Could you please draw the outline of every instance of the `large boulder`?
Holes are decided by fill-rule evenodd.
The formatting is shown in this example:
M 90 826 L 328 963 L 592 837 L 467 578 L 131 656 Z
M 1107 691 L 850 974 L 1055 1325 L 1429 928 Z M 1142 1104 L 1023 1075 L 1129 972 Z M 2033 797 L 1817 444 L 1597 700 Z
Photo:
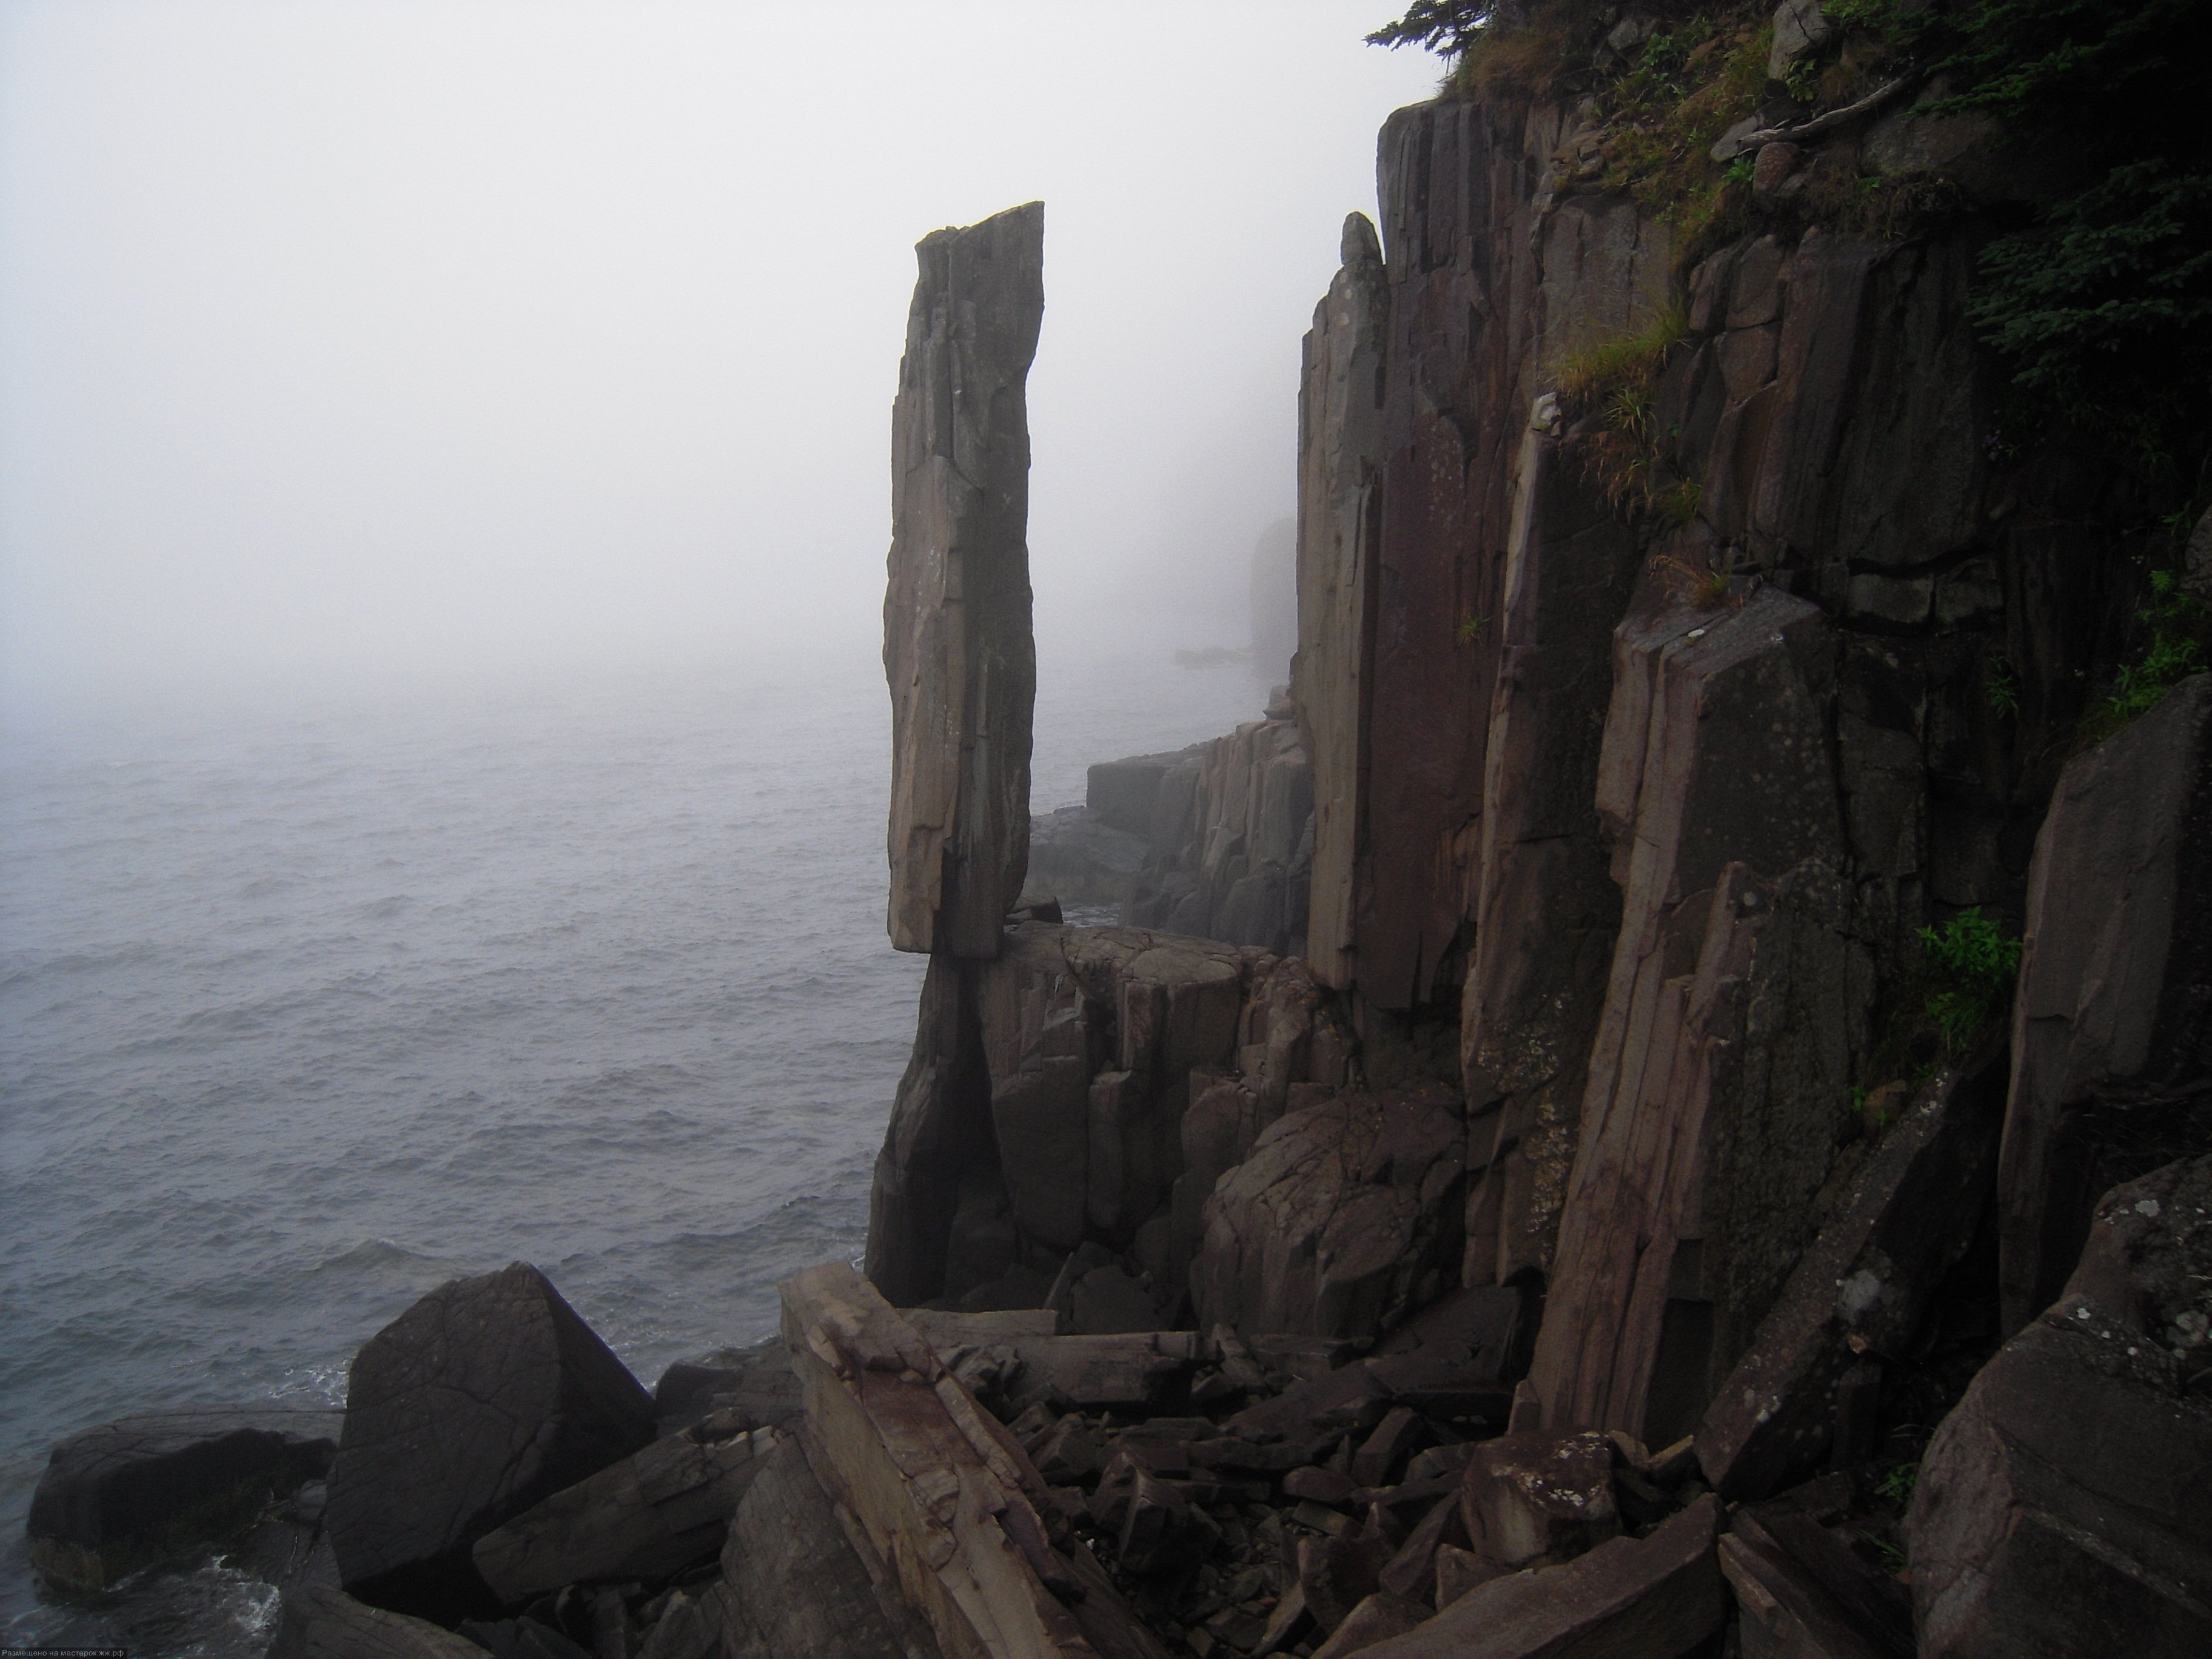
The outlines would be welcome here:
M 368 1606 L 331 1586 L 312 1586 L 286 1592 L 278 1628 L 269 1659 L 488 1659 L 486 1650 L 465 1638 L 423 1620 Z
M 2212 1402 L 2205 1386 L 2212 1356 L 2212 1157 L 2198 1157 L 2112 1189 L 2097 1206 L 2087 1243 L 2063 1296 L 1982 1369 L 1927 1448 L 1907 1518 L 1915 1613 L 1923 1659 L 2051 1659 L 2098 1652 L 2155 1659 L 2212 1653 Z
M 652 1398 L 538 1270 L 520 1261 L 496 1273 L 450 1282 L 427 1296 L 365 1344 L 352 1365 L 343 1431 L 331 1475 L 327 1523 L 344 1588 L 360 1599 L 393 1610 L 447 1620 L 496 1606 L 469 1554 L 477 1540 L 556 1492 L 641 1449 L 653 1437 Z
M 1407 1091 L 1346 1091 L 1286 1114 L 1260 1134 L 1248 1159 L 1224 1176 L 1204 1205 L 1205 1243 L 1190 1272 L 1200 1328 L 1223 1323 L 1238 1331 L 1372 1338 L 1436 1291 L 1441 1274 L 1459 1255 L 1465 1140 L 1458 1097 L 1439 1085 Z
M 51 1583 L 76 1591 L 97 1590 L 143 1565 L 197 1543 L 226 1539 L 250 1524 L 271 1500 L 326 1474 L 337 1449 L 342 1415 L 337 1412 L 263 1405 L 196 1408 L 133 1416 L 84 1431 L 57 1444 L 34 1493 L 27 1525 L 34 1569 Z
M 1035 659 L 1025 532 L 1030 460 L 1024 385 L 1042 325 L 1043 204 L 1031 202 L 968 228 L 939 230 L 922 240 L 893 416 L 893 532 L 884 611 L 884 662 L 893 708 L 893 777 L 888 838 L 890 938 L 897 949 L 988 959 L 996 955 L 1003 916 L 1018 902 L 1026 868 Z
M 2159 1161 L 2212 1143 L 2212 1101 L 2201 1083 L 2212 1062 L 2212 676 L 2197 676 L 2174 689 L 2154 709 L 2066 767 L 2037 841 L 2029 879 L 2024 944 L 2013 1031 L 2014 1068 L 1999 1173 L 2001 1302 L 2007 1330 L 2017 1329 L 2057 1296 L 2081 1248 L 2094 1195 Z

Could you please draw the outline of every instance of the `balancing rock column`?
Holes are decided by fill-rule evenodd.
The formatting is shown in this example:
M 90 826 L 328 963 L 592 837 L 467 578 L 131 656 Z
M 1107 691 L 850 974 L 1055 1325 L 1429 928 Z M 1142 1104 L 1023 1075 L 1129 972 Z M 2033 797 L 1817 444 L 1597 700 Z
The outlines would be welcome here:
M 873 1176 L 866 1273 L 892 1299 L 907 1305 L 939 1294 L 962 1182 L 990 1161 L 991 1120 L 972 963 L 998 957 L 1006 914 L 1018 902 L 1026 873 L 1035 660 L 1025 534 L 1029 462 L 1024 384 L 1042 322 L 1042 204 L 1031 202 L 969 228 L 943 229 L 922 240 L 893 417 L 893 530 L 884 609 L 884 662 L 894 715 L 888 929 L 895 948 L 931 954 L 913 1051 Z
M 893 782 L 888 837 L 890 938 L 896 949 L 988 961 L 997 955 L 1004 916 L 1017 903 L 1026 872 L 1035 659 L 1025 533 L 1029 462 L 1024 382 L 1041 330 L 1042 204 L 1030 203 L 968 228 L 943 229 L 922 240 L 893 419 L 893 530 L 885 605 L 884 662 L 894 712 Z

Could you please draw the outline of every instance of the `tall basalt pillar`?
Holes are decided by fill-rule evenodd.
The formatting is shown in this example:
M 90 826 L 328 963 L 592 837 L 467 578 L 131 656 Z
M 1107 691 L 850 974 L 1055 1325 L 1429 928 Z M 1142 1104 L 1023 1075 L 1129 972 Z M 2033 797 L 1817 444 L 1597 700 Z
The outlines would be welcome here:
M 1588 1068 L 1579 1131 L 1532 1374 L 1547 1426 L 1620 1427 L 1662 1444 L 1691 1430 L 1806 1245 L 1811 1199 L 1830 1170 L 1872 989 L 1871 963 L 1849 934 L 1842 878 L 1844 838 L 1828 738 L 1836 645 L 1818 608 L 1770 587 L 1738 610 L 1632 617 L 1615 633 L 1615 679 L 1600 757 L 1596 803 L 1623 832 L 1613 868 L 1622 887 L 1622 919 Z
M 1291 675 L 1297 719 L 1313 769 L 1315 842 L 1307 956 L 1316 979 L 1341 990 L 1352 984 L 1355 866 L 1365 781 L 1364 744 L 1373 564 L 1381 506 L 1378 459 L 1389 296 L 1387 276 L 1375 229 L 1364 216 L 1354 213 L 1344 223 L 1341 269 L 1317 308 L 1304 343 L 1299 408 L 1297 572 L 1299 641 Z
M 1626 609 L 1639 562 L 1636 539 L 1559 435 L 1556 403 L 1538 399 L 1521 438 L 1500 619 L 1500 656 L 1489 725 L 1475 943 L 1462 1003 L 1462 1060 L 1469 1116 L 1469 1187 L 1463 1283 L 1503 1282 L 1530 1269 L 1548 1273 L 1575 1146 L 1589 1054 L 1622 903 L 1594 797 L 1610 686 L 1613 621 Z
M 893 778 L 888 839 L 890 939 L 896 949 L 988 960 L 997 956 L 1005 915 L 1018 901 L 1026 872 L 1035 659 L 1025 534 L 1030 456 L 1024 386 L 1042 322 L 1042 204 L 1030 203 L 968 228 L 942 229 L 922 240 L 893 418 L 893 531 L 884 610 L 884 664 L 893 705 Z

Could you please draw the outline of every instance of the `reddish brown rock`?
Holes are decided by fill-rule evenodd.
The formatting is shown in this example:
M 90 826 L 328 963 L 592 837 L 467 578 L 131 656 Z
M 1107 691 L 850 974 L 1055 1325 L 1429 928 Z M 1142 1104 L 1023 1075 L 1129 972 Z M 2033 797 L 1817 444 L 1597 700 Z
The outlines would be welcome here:
M 1708 1494 L 1641 1540 L 1617 1537 L 1568 1563 L 1494 1578 L 1460 1595 L 1432 1620 L 1365 1650 L 1372 1659 L 1540 1659 L 1540 1656 L 1577 1654 L 1679 1659 L 1710 1639 L 1723 1623 L 1727 1603 L 1714 1547 L 1721 1509 L 1717 1499 Z
M 1583 1431 L 1568 1435 L 1515 1434 L 1480 1443 L 1466 1471 L 1462 1498 L 1468 1532 L 1487 1558 L 1509 1569 L 1565 1562 L 1613 1536 L 1620 1528 L 1613 1491 L 1613 1446 L 1603 1433 Z
M 1929 1659 L 2038 1659 L 2105 1652 L 2161 1659 L 2212 1651 L 2212 1400 L 2203 1389 L 2212 1352 L 2212 1156 L 2176 1164 L 2111 1191 L 2099 1204 L 2082 1256 L 2062 1297 L 1985 1365 L 1937 1431 L 1923 1458 L 1907 1521 L 1920 1653 Z
M 1413 1629 L 1431 1616 L 1432 1610 L 1426 1603 L 1380 1590 L 1364 1598 L 1342 1621 L 1326 1642 L 1314 1650 L 1313 1659 L 1348 1659 L 1349 1656 L 1368 1650 L 1381 1642 Z
M 893 533 L 884 608 L 884 663 L 894 708 L 889 930 L 896 948 L 985 959 L 996 956 L 1002 920 L 1020 896 L 1027 861 L 1030 752 L 1035 671 L 1026 540 L 1029 454 L 1024 385 L 1042 321 L 1042 204 L 1030 203 L 966 228 L 937 231 L 916 246 L 920 264 L 893 416 Z
M 1556 404 L 1540 404 L 1520 435 L 1498 631 L 1500 645 L 1486 763 L 1474 947 L 1461 1006 L 1462 1064 L 1469 1108 L 1469 1182 L 1463 1284 L 1498 1284 L 1529 1268 L 1549 1273 L 1574 1152 L 1588 1064 L 1621 908 L 1600 817 L 1593 805 L 1610 672 L 1613 625 L 1626 608 L 1639 562 L 1635 535 L 1603 499 L 1578 447 L 1558 438 Z
M 2014 1067 L 2000 1170 L 2001 1285 L 2006 1329 L 2016 1329 L 2057 1296 L 2082 1244 L 2091 1199 L 2112 1181 L 2141 1173 L 2144 1148 L 2154 1158 L 2207 1143 L 2212 1126 L 2201 1082 L 2212 1061 L 2212 676 L 2197 676 L 2176 687 L 2154 709 L 2066 767 L 2035 846 L 2013 1032 Z
M 1439 1087 L 1422 1091 L 1346 1093 L 1286 1115 L 1261 1133 L 1250 1157 L 1225 1177 L 1206 1203 L 1206 1243 L 1192 1268 L 1192 1292 L 1201 1324 L 1223 1323 L 1239 1330 L 1370 1337 L 1404 1314 L 1427 1273 L 1458 1255 L 1464 1133 L 1456 1097 Z
M 1966 1250 L 1981 1218 L 1994 1168 L 2004 1072 L 2001 1060 L 1984 1059 L 1973 1070 L 1952 1069 L 1923 1089 L 1863 1166 L 1704 1415 L 1695 1441 L 1705 1478 L 1730 1500 L 1760 1498 L 1819 1468 L 1835 1440 L 1844 1384 L 1866 1354 L 1905 1352 L 1939 1279 Z

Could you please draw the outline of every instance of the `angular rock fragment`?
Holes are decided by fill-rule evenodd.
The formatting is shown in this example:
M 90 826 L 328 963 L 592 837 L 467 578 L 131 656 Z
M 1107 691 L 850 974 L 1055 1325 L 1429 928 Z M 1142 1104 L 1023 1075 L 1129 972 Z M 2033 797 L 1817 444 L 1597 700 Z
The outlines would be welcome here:
M 1393 1553 L 1387 1540 L 1349 1530 L 1341 1535 L 1301 1538 L 1297 1547 L 1297 1576 L 1305 1607 L 1323 1632 L 1334 1632 L 1358 1604 L 1380 1589 L 1380 1574 Z
M 893 416 L 893 533 L 884 608 L 884 664 L 893 705 L 893 781 L 888 842 L 890 872 L 890 933 L 896 948 L 987 960 L 996 956 L 1003 918 L 1019 898 L 1026 870 L 1035 659 L 1025 531 L 1030 455 L 1024 385 L 1042 322 L 1042 204 L 1030 203 L 965 228 L 937 231 L 916 246 L 919 266 Z
M 1195 1367 L 1196 1333 L 1157 1331 L 1099 1336 L 1075 1335 L 1020 1340 L 1008 1344 L 1020 1361 L 1011 1382 L 1001 1385 L 1010 1408 L 1018 1410 L 1034 1401 L 1048 1401 L 1059 1409 L 1158 1411 L 1176 1397 Z
M 447 1619 L 489 1609 L 495 1602 L 469 1555 L 477 1540 L 559 1491 L 642 1449 L 653 1436 L 653 1405 L 647 1392 L 537 1269 L 518 1262 L 496 1273 L 451 1282 L 425 1297 L 366 1344 L 353 1362 L 343 1436 L 331 1474 L 327 1526 L 347 1591 L 374 1604 Z
M 270 1659 L 485 1659 L 486 1650 L 465 1638 L 425 1620 L 368 1606 L 333 1587 L 313 1586 L 286 1593 L 277 1632 L 270 1650 Z
M 1730 1530 L 1719 1542 L 1720 1563 L 1741 1608 L 1741 1647 L 1747 1659 L 1911 1659 L 1915 1650 L 1909 1591 L 1895 1580 L 1881 1577 L 1858 1560 L 1847 1544 L 1806 1516 L 1784 1510 L 1771 1516 L 1753 1507 L 1739 1510 Z
M 1366 1596 L 1346 1615 L 1327 1641 L 1315 1650 L 1313 1659 L 1348 1659 L 1348 1656 L 1365 1651 L 1385 1639 L 1409 1632 L 1431 1616 L 1432 1609 L 1425 1603 L 1382 1590 Z
M 2212 1362 L 2212 1156 L 2178 1163 L 2111 1190 L 2098 1205 L 2087 1246 L 2063 1297 L 1984 1366 L 1929 1444 L 1906 1521 L 1920 1651 L 1927 1659 L 2034 1658 L 2105 1651 L 2156 1659 L 2212 1651 L 2212 1402 L 2204 1388 Z
M 1463 1548 L 1469 1540 L 1459 1495 L 1455 1492 L 1432 1500 L 1426 1516 L 1413 1528 L 1377 1578 L 1381 1589 L 1401 1597 L 1436 1603 L 1437 1561 L 1443 1548 Z
M 516 1605 L 568 1584 L 632 1580 L 653 1583 L 720 1553 L 730 1518 L 776 1438 L 774 1431 L 738 1431 L 726 1420 L 713 1419 L 662 1440 L 548 1498 L 477 1541 L 471 1554 L 477 1570 L 501 1601 Z
M 1480 1443 L 1468 1466 L 1462 1498 L 1468 1533 L 1490 1558 L 1508 1569 L 1570 1560 L 1614 1535 L 1620 1528 L 1613 1487 L 1613 1446 L 1605 1435 L 1587 1431 L 1568 1435 L 1516 1434 Z
M 265 1404 L 141 1414 L 85 1430 L 56 1444 L 32 1499 L 27 1526 L 33 1566 L 48 1583 L 79 1591 L 99 1590 L 138 1568 L 195 1543 L 222 1540 L 252 1522 L 270 1500 L 325 1474 L 336 1451 L 342 1413 Z
M 2145 715 L 2066 766 L 2038 837 L 2030 872 L 2023 950 L 2012 1036 L 2013 1069 L 2000 1165 L 2000 1292 L 2006 1332 L 2018 1329 L 2057 1297 L 2081 1247 L 2094 1198 L 2112 1182 L 2143 1172 L 2142 1148 L 2167 1147 L 2166 1158 L 2208 1144 L 2212 1112 L 2201 1085 L 2212 1029 L 2212 675 L 2185 680 Z
M 1984 1209 L 1996 1156 L 2004 1068 L 2000 1059 L 1968 1072 L 1951 1071 L 1924 1089 L 1862 1168 L 1704 1415 L 1696 1438 L 1697 1456 L 1706 1479 L 1729 1500 L 1760 1498 L 1817 1468 L 1834 1439 L 1843 1388 L 1865 1352 L 1895 1353 L 1905 1350 L 1941 1277 L 1967 1249 Z
M 1643 1540 L 1613 1538 L 1565 1565 L 1518 1572 L 1477 1585 L 1416 1629 L 1365 1650 L 1370 1659 L 1532 1659 L 1561 1654 L 1636 1656 L 1636 1659 L 1676 1659 L 1696 1650 L 1722 1626 L 1727 1604 L 1714 1547 L 1721 1508 L 1710 1493 Z
M 1205 1203 L 1206 1242 L 1192 1269 L 1192 1292 L 1202 1324 L 1224 1323 L 1240 1331 L 1300 1332 L 1336 1337 L 1371 1337 L 1409 1309 L 1425 1273 L 1457 1257 L 1465 1133 L 1456 1097 L 1433 1085 L 1419 1091 L 1346 1093 L 1284 1115 L 1261 1134 L 1249 1158 L 1225 1177 Z
M 1385 1484 L 1391 1474 L 1430 1436 L 1426 1423 L 1413 1408 L 1404 1405 L 1395 1405 L 1352 1455 L 1351 1477 L 1358 1486 L 1378 1486 Z
M 800 1412 L 798 1385 L 779 1341 L 745 1350 L 729 1349 L 670 1365 L 653 1388 L 658 1438 L 681 1432 L 714 1412 L 735 1412 L 747 1428 L 779 1428 Z

